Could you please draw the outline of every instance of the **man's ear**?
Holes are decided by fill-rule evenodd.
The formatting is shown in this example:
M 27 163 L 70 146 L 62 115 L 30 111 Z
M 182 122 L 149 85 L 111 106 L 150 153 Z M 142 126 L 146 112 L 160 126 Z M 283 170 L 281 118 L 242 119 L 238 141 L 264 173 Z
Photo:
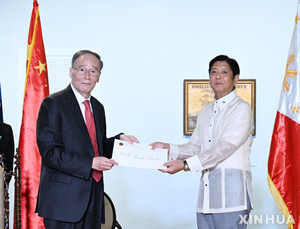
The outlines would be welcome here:
M 239 79 L 239 74 L 236 74 L 234 77 L 234 85 L 236 85 L 236 84 Z
M 97 82 L 97 84 L 100 80 L 101 73 L 100 71 L 99 76 Z
M 70 66 L 69 73 L 70 78 L 72 78 L 72 74 L 73 68 L 71 67 Z

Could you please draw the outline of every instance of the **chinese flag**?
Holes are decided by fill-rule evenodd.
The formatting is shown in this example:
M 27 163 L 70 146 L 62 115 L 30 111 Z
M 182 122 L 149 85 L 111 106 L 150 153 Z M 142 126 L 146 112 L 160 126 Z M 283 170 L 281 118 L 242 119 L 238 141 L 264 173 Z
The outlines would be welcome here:
M 22 214 L 21 220 L 22 228 L 35 229 L 40 228 L 44 228 L 43 223 L 43 219 L 38 216 L 35 211 L 39 182 L 41 163 L 41 156 L 40 156 L 36 141 L 36 123 L 39 110 L 42 100 L 49 95 L 49 89 L 47 68 L 46 59 L 42 35 L 41 25 L 39 11 L 39 6 L 37 0 L 34 0 L 30 24 L 28 40 L 26 73 L 24 98 L 22 120 L 19 143 L 19 152 L 21 156 L 21 216 Z
M 270 190 L 276 202 L 286 219 L 289 229 L 300 229 L 300 144 L 300 76 L 299 72 L 300 60 L 299 46 L 300 42 L 300 19 L 299 17 L 300 9 L 299 1 L 296 15 L 293 35 L 287 59 L 285 74 L 283 82 L 279 104 L 275 121 L 270 150 L 268 164 L 268 181 Z

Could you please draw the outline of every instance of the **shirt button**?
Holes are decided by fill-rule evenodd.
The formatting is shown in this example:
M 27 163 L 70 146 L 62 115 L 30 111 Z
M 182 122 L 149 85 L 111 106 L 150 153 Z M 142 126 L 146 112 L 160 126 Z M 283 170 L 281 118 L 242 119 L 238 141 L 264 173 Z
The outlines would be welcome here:
M 204 185 L 207 186 L 207 184 Z
M 211 142 L 211 140 L 208 141 Z

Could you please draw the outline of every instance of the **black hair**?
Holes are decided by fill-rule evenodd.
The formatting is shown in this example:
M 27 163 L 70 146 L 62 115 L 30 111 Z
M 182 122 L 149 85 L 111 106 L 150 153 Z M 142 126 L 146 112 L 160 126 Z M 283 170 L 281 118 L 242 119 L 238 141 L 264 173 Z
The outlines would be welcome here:
M 220 61 L 224 61 L 228 63 L 232 72 L 233 72 L 233 78 L 238 74 L 239 76 L 240 72 L 240 69 L 238 64 L 236 60 L 228 57 L 229 56 L 224 55 L 220 55 L 218 56 L 217 56 L 210 61 L 209 66 L 208 72 L 210 73 L 211 69 L 215 62 Z

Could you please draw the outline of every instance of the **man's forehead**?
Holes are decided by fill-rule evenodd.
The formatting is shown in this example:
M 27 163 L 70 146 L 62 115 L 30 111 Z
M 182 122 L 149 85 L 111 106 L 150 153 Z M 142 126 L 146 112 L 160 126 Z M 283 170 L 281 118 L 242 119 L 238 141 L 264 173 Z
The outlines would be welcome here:
M 85 53 L 87 54 L 84 54 L 78 57 L 75 61 L 76 64 L 78 64 L 78 66 L 87 66 L 87 64 L 89 64 L 93 66 L 98 69 L 100 65 L 100 60 L 99 62 L 98 58 L 91 54 Z
M 83 64 L 79 64 L 81 65 L 78 65 L 78 67 L 90 67 L 90 65 Z M 97 66 L 91 65 L 91 67 L 97 68 Z
M 77 57 L 75 61 L 78 61 L 88 59 L 95 60 L 99 61 L 97 57 L 89 53 L 85 53 Z

